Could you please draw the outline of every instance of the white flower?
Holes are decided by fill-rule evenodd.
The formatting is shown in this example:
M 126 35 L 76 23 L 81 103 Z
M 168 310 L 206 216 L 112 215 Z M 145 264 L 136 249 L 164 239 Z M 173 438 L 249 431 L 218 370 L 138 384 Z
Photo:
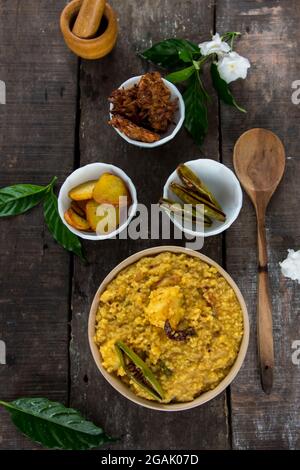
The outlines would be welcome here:
M 222 41 L 221 37 L 220 37 L 219 33 L 217 33 L 213 36 L 211 41 L 204 42 L 199 44 L 199 47 L 202 55 L 205 56 L 214 53 L 221 55 L 230 51 L 230 47 L 227 42 Z
M 228 84 L 233 81 L 237 80 L 239 78 L 245 79 L 247 75 L 247 71 L 250 67 L 250 63 L 248 59 L 239 55 L 238 53 L 234 52 L 230 52 L 224 56 L 219 60 L 217 65 L 219 73 L 222 79 L 226 81 Z

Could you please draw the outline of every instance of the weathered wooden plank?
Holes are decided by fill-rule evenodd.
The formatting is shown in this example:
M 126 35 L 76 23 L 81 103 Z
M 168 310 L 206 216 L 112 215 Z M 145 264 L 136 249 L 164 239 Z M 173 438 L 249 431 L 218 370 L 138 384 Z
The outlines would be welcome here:
M 244 116 L 222 105 L 221 121 L 222 127 L 223 161 L 231 167 L 234 142 L 243 131 L 252 127 L 266 127 L 277 133 L 286 145 L 287 165 L 285 177 L 270 205 L 267 217 L 267 231 L 269 254 L 269 268 L 272 294 L 276 361 L 274 390 L 270 396 L 266 396 L 261 390 L 257 362 L 255 330 L 256 280 L 257 268 L 255 218 L 254 213 L 246 196 L 240 218 L 226 234 L 227 269 L 238 280 L 247 302 L 251 319 L 251 338 L 249 351 L 244 368 L 233 385 L 231 394 L 233 442 L 234 448 L 275 448 L 300 448 L 299 427 L 300 374 L 298 366 L 292 364 L 292 341 L 300 338 L 299 316 L 300 298 L 298 286 L 281 277 L 278 262 L 285 258 L 287 248 L 299 248 L 300 221 L 297 216 L 300 191 L 297 176 L 300 170 L 300 159 L 298 147 L 298 132 L 300 121 L 299 108 L 291 103 L 292 81 L 299 79 L 300 65 L 298 50 L 300 35 L 298 26 L 300 18 L 299 2 L 258 1 L 244 0 L 237 2 L 219 0 L 217 4 L 217 30 L 221 32 L 229 31 L 241 31 L 244 35 L 237 45 L 238 52 L 250 58 L 252 65 L 249 80 L 232 85 L 238 100 L 249 112 Z
M 80 157 L 81 165 L 96 161 L 111 162 L 123 168 L 132 178 L 137 188 L 139 201 L 148 204 L 157 202 L 167 177 L 179 162 L 199 157 L 200 153 L 212 158 L 218 158 L 218 123 L 216 105 L 212 107 L 210 115 L 211 122 L 210 133 L 201 153 L 183 129 L 175 141 L 153 151 L 140 149 L 127 144 L 107 125 L 108 115 L 107 98 L 113 90 L 129 77 L 143 73 L 147 66 L 136 56 L 136 52 L 149 46 L 153 42 L 172 36 L 185 37 L 195 41 L 205 40 L 213 28 L 214 14 L 213 1 L 193 0 L 186 2 L 162 0 L 145 0 L 142 5 L 136 0 L 124 2 L 111 2 L 118 11 L 120 22 L 120 35 L 116 49 L 109 57 L 97 62 L 82 61 L 80 82 L 81 92 Z M 164 243 L 180 244 L 180 241 L 136 240 L 114 240 L 86 244 L 90 265 L 88 269 L 76 261 L 74 277 L 71 356 L 71 403 L 97 422 L 101 423 L 110 434 L 123 438 L 113 447 L 123 449 L 174 449 L 227 448 L 229 444 L 226 411 L 225 394 L 203 407 L 184 413 L 165 414 L 154 412 L 135 406 L 115 392 L 102 378 L 97 370 L 90 353 L 87 338 L 87 322 L 89 307 L 95 292 L 104 276 L 119 262 L 131 254 L 147 247 Z M 221 261 L 221 236 L 206 241 L 204 251 L 215 259 Z
M 0 185 L 4 186 L 20 182 L 47 183 L 54 174 L 62 181 L 73 168 L 77 78 L 77 59 L 68 52 L 59 31 L 59 13 L 66 2 L 45 0 L 20 2 L 16 0 L 2 0 L 0 4 L 0 79 L 6 81 L 7 93 L 7 105 L 0 105 Z M 0 365 L 0 397 L 9 400 L 22 396 L 45 396 L 67 402 L 68 398 L 68 326 L 69 304 L 69 255 L 56 245 L 44 224 L 41 208 L 36 208 L 31 213 L 11 219 L 1 219 L 0 242 L 0 339 L 5 341 L 7 348 L 7 365 Z M 8 415 L 0 410 L 0 449 L 28 449 L 36 447 L 18 432 L 11 423 Z

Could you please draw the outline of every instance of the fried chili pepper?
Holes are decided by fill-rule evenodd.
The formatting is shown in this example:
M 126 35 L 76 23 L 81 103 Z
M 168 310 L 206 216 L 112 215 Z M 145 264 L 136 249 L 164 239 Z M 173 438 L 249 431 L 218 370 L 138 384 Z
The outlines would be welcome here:
M 170 185 L 172 192 L 184 202 L 188 204 L 195 206 L 203 204 L 204 210 L 204 214 L 213 219 L 223 222 L 226 220 L 226 215 L 222 211 L 218 209 L 212 204 L 202 197 L 197 193 L 177 183 L 173 182 Z
M 127 345 L 121 341 L 117 341 L 115 344 L 115 347 L 120 360 L 121 365 L 124 370 L 129 378 L 136 384 L 145 390 L 155 399 L 161 401 L 164 397 L 164 393 L 160 384 L 156 378 L 153 373 L 143 360 L 131 349 Z
M 196 332 L 194 328 L 193 327 L 189 327 L 183 330 L 173 330 L 169 321 L 170 320 L 166 320 L 164 327 L 164 330 L 167 336 L 170 340 L 179 341 L 186 341 L 188 337 L 195 336 L 196 336 Z
M 197 210 L 193 207 L 191 207 L 191 210 L 179 203 L 165 198 L 161 198 L 159 202 L 159 206 L 167 212 L 171 212 L 182 217 L 187 220 L 191 220 L 193 222 L 203 222 L 205 227 L 211 227 L 212 223 L 211 219 L 206 215 Z
M 181 163 L 177 168 L 177 173 L 179 177 L 186 187 L 193 191 L 198 192 L 200 196 L 201 196 L 213 205 L 219 210 L 222 211 L 221 207 L 217 200 L 200 179 L 189 167 Z

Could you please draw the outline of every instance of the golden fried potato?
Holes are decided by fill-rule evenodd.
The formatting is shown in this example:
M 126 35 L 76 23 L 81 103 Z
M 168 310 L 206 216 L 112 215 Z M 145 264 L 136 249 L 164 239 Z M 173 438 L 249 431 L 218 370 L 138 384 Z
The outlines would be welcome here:
M 69 196 L 72 200 L 79 201 L 90 199 L 93 197 L 93 191 L 95 186 L 97 182 L 96 180 L 91 180 L 93 181 L 88 181 L 79 185 L 74 188 L 69 192 Z
M 86 203 L 83 207 L 80 203 L 79 205 L 79 202 L 86 202 L 84 201 L 72 201 L 71 203 L 71 207 L 73 211 L 77 213 L 79 216 L 85 218 L 86 216 L 85 207 Z
M 88 221 L 84 218 L 79 215 L 71 208 L 70 208 L 65 212 L 64 217 L 67 223 L 76 229 L 86 231 L 90 229 L 90 225 Z
M 91 228 L 99 234 L 105 234 L 109 233 L 113 231 L 118 227 L 119 223 L 119 208 L 111 205 L 105 204 L 99 204 L 93 200 L 89 200 L 86 207 L 87 219 Z M 100 213 L 102 215 L 96 215 Z M 101 222 L 102 220 L 102 224 L 98 224 Z
M 86 205 L 89 200 L 79 200 L 81 201 L 76 201 L 76 203 L 84 212 L 86 215 Z
M 124 205 L 129 205 L 129 193 L 127 187 L 122 179 L 115 175 L 108 173 L 103 173 L 100 177 L 94 188 L 93 194 L 93 198 L 96 202 L 100 204 L 104 203 L 107 204 L 111 204 L 115 206 Z M 128 199 L 125 201 L 121 201 L 118 199 L 122 197 L 126 197 Z

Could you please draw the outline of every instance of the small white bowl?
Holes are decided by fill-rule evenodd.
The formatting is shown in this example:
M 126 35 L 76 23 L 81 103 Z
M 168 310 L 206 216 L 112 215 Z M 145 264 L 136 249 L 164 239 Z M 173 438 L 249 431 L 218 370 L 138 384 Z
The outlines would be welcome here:
M 164 79 L 162 79 L 164 83 L 169 89 L 171 93 L 171 100 L 178 98 L 178 108 L 175 114 L 174 119 L 175 124 L 171 124 L 167 132 L 162 135 L 161 139 L 155 142 L 151 143 L 142 142 L 131 139 L 128 137 L 118 129 L 114 128 L 119 135 L 125 140 L 129 143 L 142 148 L 154 148 L 162 145 L 168 142 L 173 139 L 178 132 L 182 126 L 185 118 L 185 105 L 181 94 L 175 85 L 168 81 Z M 125 88 L 123 89 L 131 88 L 140 81 L 142 75 L 131 78 L 124 82 L 119 88 Z M 112 116 L 111 112 L 114 104 L 110 103 L 110 120 Z
M 192 236 L 207 237 L 221 233 L 231 226 L 238 216 L 242 206 L 243 196 L 240 184 L 234 173 L 224 165 L 216 161 L 209 159 L 197 159 L 184 163 L 199 177 L 212 193 L 220 204 L 226 216 L 226 220 L 224 223 L 214 220 L 211 227 L 204 228 L 204 232 L 194 231 L 189 228 L 182 225 L 179 218 L 171 214 L 169 215 L 175 226 L 184 232 Z M 180 203 L 180 199 L 171 191 L 170 186 L 171 182 L 181 183 L 176 171 L 176 169 L 169 177 L 164 187 L 163 193 L 163 197 Z
M 124 230 L 129 224 L 136 212 L 137 208 L 137 196 L 136 189 L 132 181 L 123 170 L 113 165 L 104 163 L 92 163 L 79 168 L 69 175 L 61 187 L 58 198 L 58 209 L 61 220 L 71 232 L 84 239 L 91 240 L 102 240 L 112 238 Z M 99 178 L 101 174 L 106 173 L 107 172 L 119 176 L 126 184 L 131 196 L 132 203 L 128 212 L 128 217 L 126 221 L 114 231 L 105 235 L 98 235 L 94 233 L 78 230 L 68 224 L 64 218 L 64 213 L 70 208 L 71 200 L 68 195 L 69 191 L 78 185 L 79 185 L 90 180 L 95 180 Z

